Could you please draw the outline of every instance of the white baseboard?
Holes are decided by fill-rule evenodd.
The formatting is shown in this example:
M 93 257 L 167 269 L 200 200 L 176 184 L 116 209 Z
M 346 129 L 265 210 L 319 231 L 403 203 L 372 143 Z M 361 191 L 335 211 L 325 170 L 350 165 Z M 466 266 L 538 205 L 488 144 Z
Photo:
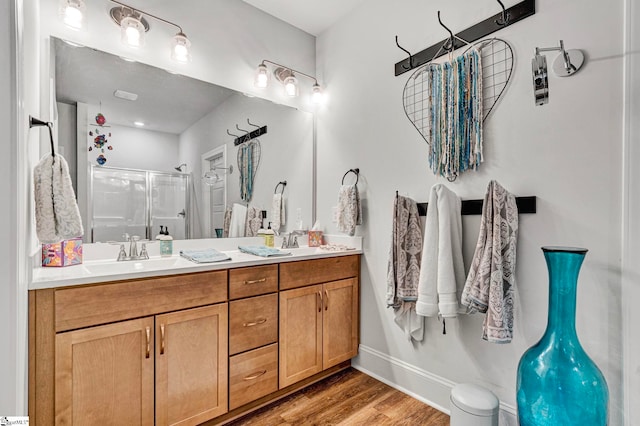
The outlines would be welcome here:
M 356 369 L 440 411 L 450 415 L 449 398 L 450 393 L 456 383 L 372 348 L 360 344 L 358 356 L 352 360 L 352 366 Z M 516 407 L 500 401 L 500 424 L 502 426 L 517 426 Z

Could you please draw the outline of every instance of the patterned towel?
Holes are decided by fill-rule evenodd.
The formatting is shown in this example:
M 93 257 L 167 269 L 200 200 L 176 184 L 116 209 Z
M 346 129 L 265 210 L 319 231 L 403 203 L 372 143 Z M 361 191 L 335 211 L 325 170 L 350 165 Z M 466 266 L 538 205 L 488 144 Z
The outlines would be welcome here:
M 470 270 L 465 285 L 461 302 L 472 310 L 486 313 L 483 329 L 483 339 L 495 343 L 509 343 L 513 335 L 513 314 L 516 256 L 516 248 L 518 224 L 518 213 L 515 197 L 495 181 L 490 181 L 484 201 L 480 232 Z
M 273 248 L 265 246 L 238 246 L 238 248 L 241 252 L 263 257 L 283 256 L 290 255 L 292 252 L 285 252 L 278 249 Z
M 228 207 L 225 211 L 224 215 L 223 224 L 223 238 L 225 238 L 229 237 L 230 227 L 232 215 L 232 209 Z
M 415 312 L 415 303 L 417 299 L 422 247 L 422 232 L 417 204 L 414 200 L 401 196 L 396 196 L 394 204 L 394 214 L 391 246 L 389 256 L 387 280 L 387 306 L 395 309 L 395 321 L 405 332 L 406 338 L 422 341 L 424 320 Z
M 212 249 L 196 250 L 181 250 L 180 253 L 181 256 L 193 262 L 198 263 L 207 263 L 224 261 L 232 259 L 228 255 L 217 250 L 210 248 Z
M 340 187 L 338 201 L 338 219 L 337 223 L 339 231 L 347 234 L 351 236 L 355 235 L 356 225 L 360 225 L 363 223 L 362 216 L 362 209 L 357 185 L 353 184 L 354 185 L 343 185 Z
M 255 207 L 248 207 L 246 215 L 245 232 L 245 237 L 250 237 L 257 236 L 258 231 L 261 227 L 262 223 L 262 219 L 261 210 Z
M 272 203 L 271 220 L 271 226 L 274 232 L 278 233 L 281 225 L 285 225 L 286 221 L 285 214 L 285 201 L 282 193 L 276 193 L 273 197 Z
M 34 168 L 34 183 L 36 230 L 37 236 L 41 243 L 55 243 L 63 240 L 83 236 L 82 222 L 71 180 L 66 160 L 59 154 L 53 156 L 47 153 Z

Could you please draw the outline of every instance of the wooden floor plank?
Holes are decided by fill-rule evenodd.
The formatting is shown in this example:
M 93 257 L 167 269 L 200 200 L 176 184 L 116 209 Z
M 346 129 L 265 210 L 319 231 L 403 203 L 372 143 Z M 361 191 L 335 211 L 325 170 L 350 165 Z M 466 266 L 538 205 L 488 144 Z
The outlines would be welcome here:
M 234 426 L 274 425 L 283 426 L 313 425 L 322 426 L 328 425 L 345 426 L 393 426 L 398 425 L 449 426 L 449 416 L 407 395 L 352 368 L 344 371 L 301 390 L 275 403 L 228 424 Z

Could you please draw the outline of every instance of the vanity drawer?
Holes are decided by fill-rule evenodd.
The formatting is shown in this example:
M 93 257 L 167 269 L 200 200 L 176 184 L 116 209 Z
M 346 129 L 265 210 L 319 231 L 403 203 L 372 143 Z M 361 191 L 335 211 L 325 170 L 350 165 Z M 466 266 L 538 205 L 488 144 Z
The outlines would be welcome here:
M 56 289 L 54 294 L 55 328 L 57 332 L 136 318 L 150 315 L 224 302 L 227 298 L 227 270 L 134 280 L 79 287 Z
M 358 276 L 359 272 L 359 255 L 351 255 L 349 256 L 341 256 L 321 259 L 282 263 L 280 266 L 280 289 L 283 290 L 344 279 Z
M 229 353 L 232 355 L 272 343 L 276 342 L 278 338 L 278 298 L 277 294 L 273 294 L 229 302 Z
M 229 270 L 229 296 L 231 300 L 274 292 L 278 291 L 278 266 L 274 264 L 262 266 L 233 269 Z
M 231 357 L 229 363 L 229 409 L 232 410 L 241 406 L 278 390 L 278 343 L 271 345 L 238 355 Z

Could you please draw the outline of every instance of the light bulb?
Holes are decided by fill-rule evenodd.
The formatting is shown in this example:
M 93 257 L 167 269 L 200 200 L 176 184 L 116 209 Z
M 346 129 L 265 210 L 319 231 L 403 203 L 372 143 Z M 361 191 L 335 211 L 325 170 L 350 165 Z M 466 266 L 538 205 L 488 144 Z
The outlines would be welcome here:
M 323 96 L 322 89 L 320 85 L 317 82 L 313 85 L 312 90 L 312 101 L 317 104 L 322 102 Z
M 140 47 L 144 46 L 145 38 L 145 28 L 140 20 L 132 16 L 127 16 L 121 20 L 121 39 L 123 43 L 131 47 Z
M 298 83 L 296 78 L 292 75 L 288 77 L 283 81 L 284 86 L 285 94 L 290 97 L 294 97 L 298 96 Z
M 266 88 L 269 83 L 269 73 L 267 68 L 265 64 L 260 64 L 257 69 L 254 80 L 254 86 L 257 88 Z
M 59 13 L 65 25 L 75 30 L 79 30 L 83 28 L 84 24 L 85 8 L 86 10 L 84 0 L 62 0 L 60 3 Z
M 180 32 L 174 36 L 172 40 L 171 57 L 174 60 L 178 62 L 191 62 L 191 57 L 190 50 L 191 42 L 184 33 Z

